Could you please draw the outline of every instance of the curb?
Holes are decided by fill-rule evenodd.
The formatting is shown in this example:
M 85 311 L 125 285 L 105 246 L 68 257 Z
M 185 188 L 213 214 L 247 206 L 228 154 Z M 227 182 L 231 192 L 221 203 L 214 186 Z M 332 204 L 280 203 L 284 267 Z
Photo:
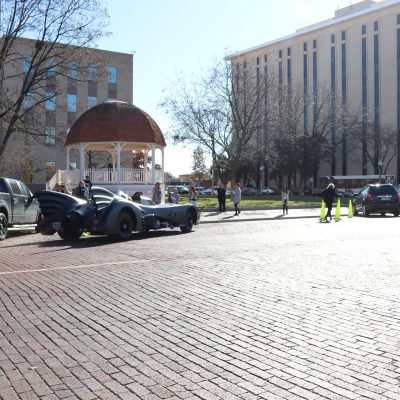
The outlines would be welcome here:
M 221 223 L 241 222 L 260 221 L 264 221 L 268 220 L 275 221 L 291 219 L 317 219 L 319 222 L 319 217 L 317 216 L 290 216 L 292 217 L 287 216 L 283 217 L 284 216 L 277 216 L 275 217 L 268 217 L 250 218 L 248 217 L 240 219 L 212 220 L 208 220 L 208 221 L 203 218 L 200 219 L 200 224 Z M 348 214 L 341 214 L 341 217 L 348 217 Z

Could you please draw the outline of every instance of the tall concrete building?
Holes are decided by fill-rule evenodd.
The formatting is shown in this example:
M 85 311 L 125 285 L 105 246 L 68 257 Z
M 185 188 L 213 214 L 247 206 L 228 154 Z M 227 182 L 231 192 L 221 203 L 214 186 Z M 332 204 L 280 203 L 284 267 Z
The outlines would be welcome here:
M 24 180 L 35 188 L 42 186 L 53 176 L 56 170 L 74 169 L 79 167 L 79 154 L 71 155 L 68 167 L 66 163 L 66 152 L 64 147 L 65 139 L 73 122 L 84 112 L 96 105 L 107 101 L 118 100 L 132 103 L 133 91 L 133 55 L 91 48 L 83 48 L 88 65 L 87 73 L 77 71 L 72 61 L 70 71 L 49 70 L 47 77 L 41 86 L 48 93 L 58 93 L 55 97 L 44 103 L 40 110 L 43 128 L 43 140 L 33 140 L 28 136 L 28 141 L 24 143 L 25 148 L 30 148 L 30 153 L 32 157 L 32 170 L 27 172 Z M 28 69 L 31 62 L 32 49 L 37 45 L 37 41 L 21 38 L 16 41 L 14 52 L 19 55 L 18 62 L 11 63 L 6 72 L 17 78 L 7 80 L 8 89 L 18 94 L 18 85 L 21 85 L 21 77 Z M 102 59 L 102 72 L 97 71 L 95 64 L 90 65 L 90 60 L 98 60 Z M 16 135 L 10 144 L 10 149 L 14 149 L 22 144 Z M 29 97 L 26 100 L 29 107 Z
M 379 2 L 365 0 L 336 11 L 333 18 L 299 29 L 293 34 L 254 47 L 232 55 L 232 62 L 249 68 L 271 71 L 287 85 L 300 85 L 305 96 L 309 96 L 320 87 L 328 88 L 336 101 L 352 110 L 361 110 L 361 130 L 371 129 L 367 122 L 372 120 L 376 128 L 389 127 L 394 130 L 395 140 L 392 151 L 397 153 L 390 161 L 388 156 L 384 161 L 384 171 L 400 176 L 400 0 L 384 0 Z M 342 143 L 336 147 L 330 160 L 325 161 L 320 167 L 320 175 L 347 175 L 376 173 L 376 165 L 368 159 L 365 148 L 352 148 L 350 143 Z M 303 134 L 308 135 L 312 123 L 313 111 L 305 108 L 303 118 Z M 333 127 L 330 139 L 334 143 L 337 133 Z

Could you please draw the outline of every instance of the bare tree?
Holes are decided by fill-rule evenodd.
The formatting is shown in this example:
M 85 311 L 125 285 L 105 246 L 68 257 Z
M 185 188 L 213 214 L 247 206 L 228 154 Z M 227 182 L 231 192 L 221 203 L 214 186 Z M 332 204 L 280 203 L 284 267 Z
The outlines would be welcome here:
M 266 124 L 268 115 L 263 108 L 265 104 L 266 86 L 270 81 L 270 77 L 256 75 L 252 69 L 248 70 L 237 65 L 232 66 L 230 61 L 226 59 L 221 62 L 216 62 L 200 81 L 188 83 L 182 78 L 171 88 L 171 94 L 160 105 L 172 115 L 174 124 L 172 136 L 175 142 L 188 142 L 201 146 L 211 154 L 213 162 L 213 171 L 222 170 L 230 170 L 232 180 L 236 179 L 236 174 L 240 164 L 243 153 L 254 145 L 258 133 L 263 130 Z M 216 165 L 221 159 L 227 164 L 220 168 Z
M 373 170 L 374 174 L 379 174 L 379 161 L 382 161 L 383 165 L 382 169 L 383 173 L 386 173 L 389 166 L 397 154 L 397 131 L 389 126 L 385 126 L 377 127 L 372 121 L 368 121 L 368 127 L 365 134 L 361 129 L 356 129 L 351 132 L 350 138 L 354 143 L 356 148 L 360 151 L 364 148 L 367 159 Z
M 40 139 L 44 135 L 42 112 L 46 104 L 52 103 L 63 90 L 55 84 L 58 77 L 66 77 L 73 73 L 76 80 L 86 80 L 89 68 L 99 74 L 104 73 L 103 60 L 90 58 L 87 47 L 104 34 L 103 28 L 108 15 L 97 0 L 2 0 L 1 5 L 0 30 L 2 35 L 0 41 L 0 158 L 2 157 L 9 141 L 16 133 L 24 133 Z

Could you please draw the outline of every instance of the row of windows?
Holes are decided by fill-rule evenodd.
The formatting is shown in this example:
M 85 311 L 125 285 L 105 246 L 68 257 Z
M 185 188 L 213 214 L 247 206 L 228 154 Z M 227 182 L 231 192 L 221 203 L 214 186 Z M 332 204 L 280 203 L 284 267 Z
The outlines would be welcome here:
M 77 95 L 71 94 L 67 94 L 67 112 L 77 112 Z M 56 97 L 54 93 L 47 93 L 46 95 L 48 99 L 45 104 L 45 109 L 49 111 L 56 111 Z M 34 97 L 32 94 L 28 94 L 25 98 L 23 104 L 23 108 L 27 109 L 34 104 Z M 89 109 L 97 105 L 97 97 L 93 96 L 88 96 L 87 101 L 87 108 Z M 114 98 L 110 98 L 109 96 L 108 101 L 117 100 Z
M 107 66 L 107 83 L 117 83 L 117 67 L 113 66 Z M 70 62 L 67 74 L 68 78 L 75 80 L 78 78 L 78 72 L 76 63 Z M 57 71 L 56 66 L 54 60 L 49 60 L 48 63 L 47 77 L 49 78 L 55 76 Z M 97 77 L 97 67 L 93 65 L 88 67 L 87 80 L 90 81 L 95 81 Z M 31 67 L 32 63 L 32 56 L 23 56 L 23 72 L 28 73 Z
M 376 33 L 378 32 L 379 25 L 379 21 L 374 21 L 373 26 L 375 34 Z M 367 26 L 368 25 L 364 24 L 361 27 L 361 31 L 362 35 L 366 35 L 367 31 Z M 344 41 L 346 40 L 346 31 L 341 31 L 341 40 Z M 336 35 L 335 34 L 331 34 L 331 44 L 335 44 L 336 39 Z M 303 51 L 306 52 L 308 47 L 308 46 L 307 42 L 303 42 Z M 317 48 L 317 41 L 315 38 L 313 41 L 313 49 L 316 50 Z M 291 49 L 289 46 L 287 49 L 287 57 L 291 57 Z M 279 59 L 282 59 L 282 54 L 283 54 L 282 50 L 278 50 L 278 55 Z M 397 15 L 397 24 L 400 25 L 400 15 Z M 260 63 L 260 57 L 257 57 L 256 60 L 257 65 L 261 64 Z M 267 63 L 267 59 L 268 59 L 267 55 L 264 55 L 264 63 Z M 246 68 L 247 64 L 245 60 L 243 63 L 243 67 Z

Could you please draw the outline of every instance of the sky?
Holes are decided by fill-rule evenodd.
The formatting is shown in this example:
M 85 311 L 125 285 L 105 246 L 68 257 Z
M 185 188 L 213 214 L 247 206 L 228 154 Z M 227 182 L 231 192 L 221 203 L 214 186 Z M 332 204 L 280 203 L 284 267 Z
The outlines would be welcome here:
M 293 33 L 298 29 L 333 17 L 335 10 L 358 2 L 358 0 L 184 0 L 103 0 L 110 14 L 109 25 L 106 29 L 112 34 L 95 43 L 97 47 L 106 50 L 134 54 L 133 69 L 133 103 L 151 115 L 164 133 L 171 131 L 172 122 L 169 117 L 159 105 L 166 95 L 166 91 L 179 75 L 200 77 L 201 71 L 213 65 L 215 59 L 265 43 Z M 171 173 L 176 177 L 180 174 L 190 173 L 193 162 L 193 147 L 176 146 L 168 142 L 165 151 L 165 171 Z

